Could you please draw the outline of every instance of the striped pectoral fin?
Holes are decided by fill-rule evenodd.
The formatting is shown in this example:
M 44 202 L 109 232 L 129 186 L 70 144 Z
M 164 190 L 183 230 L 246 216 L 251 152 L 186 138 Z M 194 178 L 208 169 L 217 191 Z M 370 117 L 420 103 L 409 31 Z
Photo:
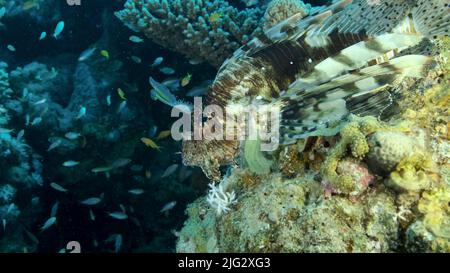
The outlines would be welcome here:
M 431 38 L 435 38 L 439 36 L 449 36 L 450 26 L 450 0 L 418 0 L 416 7 L 413 8 L 412 12 L 412 16 L 416 30 L 425 36 Z
M 387 87 L 403 77 L 423 77 L 426 70 L 425 68 L 432 62 L 432 58 L 420 55 L 410 55 L 392 59 L 391 61 L 375 65 L 341 76 L 323 84 L 305 89 L 296 94 L 290 94 L 280 100 L 284 100 L 284 106 L 282 110 L 282 135 L 284 134 L 289 141 L 296 138 L 302 138 L 307 136 L 314 135 L 317 131 L 325 128 L 330 124 L 346 117 L 350 113 L 361 115 L 372 115 L 378 117 L 386 117 L 386 113 L 390 112 L 388 108 L 393 105 L 393 100 L 391 94 L 386 91 Z
M 295 40 L 302 36 L 310 29 L 314 26 L 320 25 L 329 17 L 342 10 L 348 5 L 352 3 L 352 0 L 341 0 L 325 8 L 320 10 L 320 12 L 316 12 L 304 18 L 304 13 L 300 12 L 295 14 L 273 26 L 264 33 L 252 39 L 245 45 L 235 52 L 233 59 L 245 55 L 249 56 L 255 54 L 259 51 L 275 43 L 279 43 L 288 40 Z
M 368 65 L 371 62 L 378 62 L 387 61 L 395 55 L 394 53 L 418 44 L 422 41 L 423 37 L 415 34 L 410 34 L 388 33 L 355 44 L 342 50 L 337 54 L 326 59 L 319 63 L 314 67 L 313 71 L 303 77 L 292 84 L 291 87 L 297 89 L 303 89 L 313 85 L 317 85 L 330 80 L 351 70 L 355 70 Z
M 413 1 L 404 1 L 380 0 L 379 3 L 371 3 L 371 1 L 363 0 L 354 0 L 352 4 L 347 7 L 339 16 L 331 17 L 325 21 L 318 31 L 322 33 L 330 33 L 337 30 L 342 33 L 357 33 L 364 31 L 369 35 L 376 35 L 389 32 L 408 15 L 411 9 L 414 5 Z

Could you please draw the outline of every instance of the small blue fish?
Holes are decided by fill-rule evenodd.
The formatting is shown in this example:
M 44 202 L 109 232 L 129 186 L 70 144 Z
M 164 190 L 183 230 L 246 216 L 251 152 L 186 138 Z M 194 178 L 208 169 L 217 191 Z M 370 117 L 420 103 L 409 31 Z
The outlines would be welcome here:
M 176 164 L 172 164 L 174 165 L 171 165 L 166 169 L 161 177 L 162 178 L 168 177 L 169 176 L 175 173 L 175 171 L 178 169 L 178 165 Z
M 51 183 L 50 186 L 54 189 L 61 192 L 66 192 L 69 191 L 58 184 L 56 183 Z
M 175 207 L 177 203 L 176 201 L 174 201 L 167 203 L 160 211 L 161 213 L 165 213 L 171 210 Z
M 69 132 L 65 134 L 65 137 L 70 140 L 74 140 L 78 139 L 81 135 L 80 133 L 73 132 Z
M 124 220 L 128 218 L 128 215 L 123 212 L 111 212 L 113 213 L 108 213 L 109 216 L 116 219 L 120 220 Z
M 175 72 L 175 70 L 169 67 L 164 67 L 159 69 L 161 73 L 168 75 L 173 75 Z
M 177 104 L 177 99 L 170 91 L 167 86 L 164 85 L 156 81 L 151 77 L 150 76 L 149 81 L 150 83 L 153 88 L 151 95 L 154 100 L 158 100 L 162 102 L 167 105 L 172 106 L 172 107 Z
M 138 43 L 142 43 L 144 40 L 141 38 L 134 35 L 133 35 L 129 37 L 129 39 L 131 42 Z
M 156 67 L 160 65 L 164 60 L 164 58 L 162 57 L 157 57 L 154 61 L 152 65 L 150 66 L 152 67 Z
M 58 211 L 59 203 L 57 200 L 53 206 L 52 205 L 51 213 L 51 217 L 56 217 Z
M 49 151 L 50 151 L 58 147 L 62 144 L 62 141 L 58 139 L 58 140 L 55 141 L 51 143 L 48 149 L 46 150 Z
M 116 160 L 111 164 L 112 169 L 113 168 L 119 168 L 123 167 L 127 165 L 131 162 L 131 159 L 125 158 L 120 158 Z
M 55 218 L 57 217 L 52 216 L 54 217 L 50 217 L 44 224 L 41 228 L 41 231 L 43 231 L 49 228 L 55 224 L 57 219 Z
M 31 126 L 35 126 L 39 125 L 42 121 L 42 118 L 41 117 L 37 117 L 31 122 Z
M 94 197 L 86 199 L 82 201 L 81 200 L 81 204 L 91 206 L 96 205 L 100 203 L 102 199 L 98 197 Z
M 41 33 L 40 36 L 39 40 L 41 41 L 42 40 L 46 38 L 47 34 L 45 31 Z
M 140 195 L 144 193 L 144 190 L 139 188 L 135 189 L 132 189 L 128 191 L 130 194 L 136 195 Z
M 8 46 L 7 44 L 7 49 L 12 52 L 15 52 L 16 50 L 14 46 L 9 44 Z
M 47 101 L 44 97 L 44 99 L 42 99 L 34 103 L 34 105 L 38 105 L 43 104 Z
M 121 234 L 117 234 L 116 236 L 115 243 L 115 252 L 117 253 L 121 250 L 122 244 L 122 240 L 123 242 L 122 236 Z
M 127 103 L 126 101 L 122 101 L 118 108 L 117 113 L 121 113 L 125 108 L 127 104 Z
M 62 164 L 63 166 L 68 167 L 73 167 L 79 164 L 79 162 L 70 160 L 71 161 L 67 161 Z
M 25 126 L 29 126 L 30 124 L 30 116 L 28 113 L 25 118 Z
M 135 63 L 140 64 L 142 61 L 139 57 L 135 56 L 131 56 L 131 58 Z
M 26 132 L 22 129 L 17 135 L 16 139 L 19 141 L 22 139 L 25 133 Z
M 1 9 L 0 7 L 0 20 L 6 13 L 6 7 L 2 7 Z
M 78 114 L 76 118 L 76 119 L 80 119 L 85 116 L 87 111 L 86 107 L 82 106 L 81 106 Z
M 93 209 L 89 209 L 90 220 L 91 219 L 93 221 L 95 221 L 95 215 L 93 211 L 91 210 Z
M 65 25 L 64 21 L 60 21 L 56 26 L 54 31 L 53 36 L 55 39 L 58 39 L 59 35 L 61 34 L 64 29 Z
M 78 59 L 78 61 L 82 62 L 90 58 L 96 50 L 96 48 L 94 47 L 92 48 L 90 48 L 86 50 L 81 53 Z

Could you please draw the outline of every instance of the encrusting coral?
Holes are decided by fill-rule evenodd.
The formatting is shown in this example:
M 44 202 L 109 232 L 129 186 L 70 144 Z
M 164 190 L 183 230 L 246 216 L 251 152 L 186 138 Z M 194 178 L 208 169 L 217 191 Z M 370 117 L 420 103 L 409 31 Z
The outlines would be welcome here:
M 259 31 L 258 25 L 264 11 L 258 8 L 248 8 L 241 11 L 229 5 L 228 1 L 220 0 L 209 1 L 197 0 L 128 0 L 125 4 L 125 9 L 116 13 L 117 17 L 133 30 L 137 32 L 141 32 L 158 44 L 183 54 L 189 59 L 197 61 L 205 61 L 217 67 L 237 49 Z

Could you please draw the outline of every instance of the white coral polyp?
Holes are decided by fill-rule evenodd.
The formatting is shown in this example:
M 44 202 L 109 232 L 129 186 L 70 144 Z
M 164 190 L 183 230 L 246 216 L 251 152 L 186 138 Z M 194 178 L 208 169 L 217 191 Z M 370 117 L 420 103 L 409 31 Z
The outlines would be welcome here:
M 223 187 L 221 184 L 215 185 L 215 183 L 210 183 L 209 185 L 210 189 L 207 197 L 207 201 L 210 205 L 210 206 L 216 210 L 217 215 L 220 215 L 229 211 L 230 210 L 230 206 L 236 203 L 237 202 L 236 197 L 234 191 L 230 192 L 228 192 L 224 191 Z

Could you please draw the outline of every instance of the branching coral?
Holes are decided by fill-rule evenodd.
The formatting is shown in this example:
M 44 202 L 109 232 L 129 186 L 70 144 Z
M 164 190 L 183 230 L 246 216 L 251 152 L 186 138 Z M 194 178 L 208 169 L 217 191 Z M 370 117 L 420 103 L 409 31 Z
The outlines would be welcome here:
M 257 8 L 240 11 L 223 0 L 208 1 L 198 0 L 128 0 L 125 5 L 125 9 L 116 13 L 116 16 L 134 31 L 141 32 L 158 44 L 183 54 L 194 60 L 206 61 L 215 66 L 220 66 L 225 59 L 231 55 L 233 51 L 249 40 L 258 30 L 259 21 L 263 11 Z
M 264 18 L 262 23 L 264 31 L 278 23 L 286 19 L 295 14 L 302 14 L 305 18 L 310 12 L 311 8 L 311 4 L 306 4 L 300 0 L 272 0 L 269 4 L 265 13 Z

